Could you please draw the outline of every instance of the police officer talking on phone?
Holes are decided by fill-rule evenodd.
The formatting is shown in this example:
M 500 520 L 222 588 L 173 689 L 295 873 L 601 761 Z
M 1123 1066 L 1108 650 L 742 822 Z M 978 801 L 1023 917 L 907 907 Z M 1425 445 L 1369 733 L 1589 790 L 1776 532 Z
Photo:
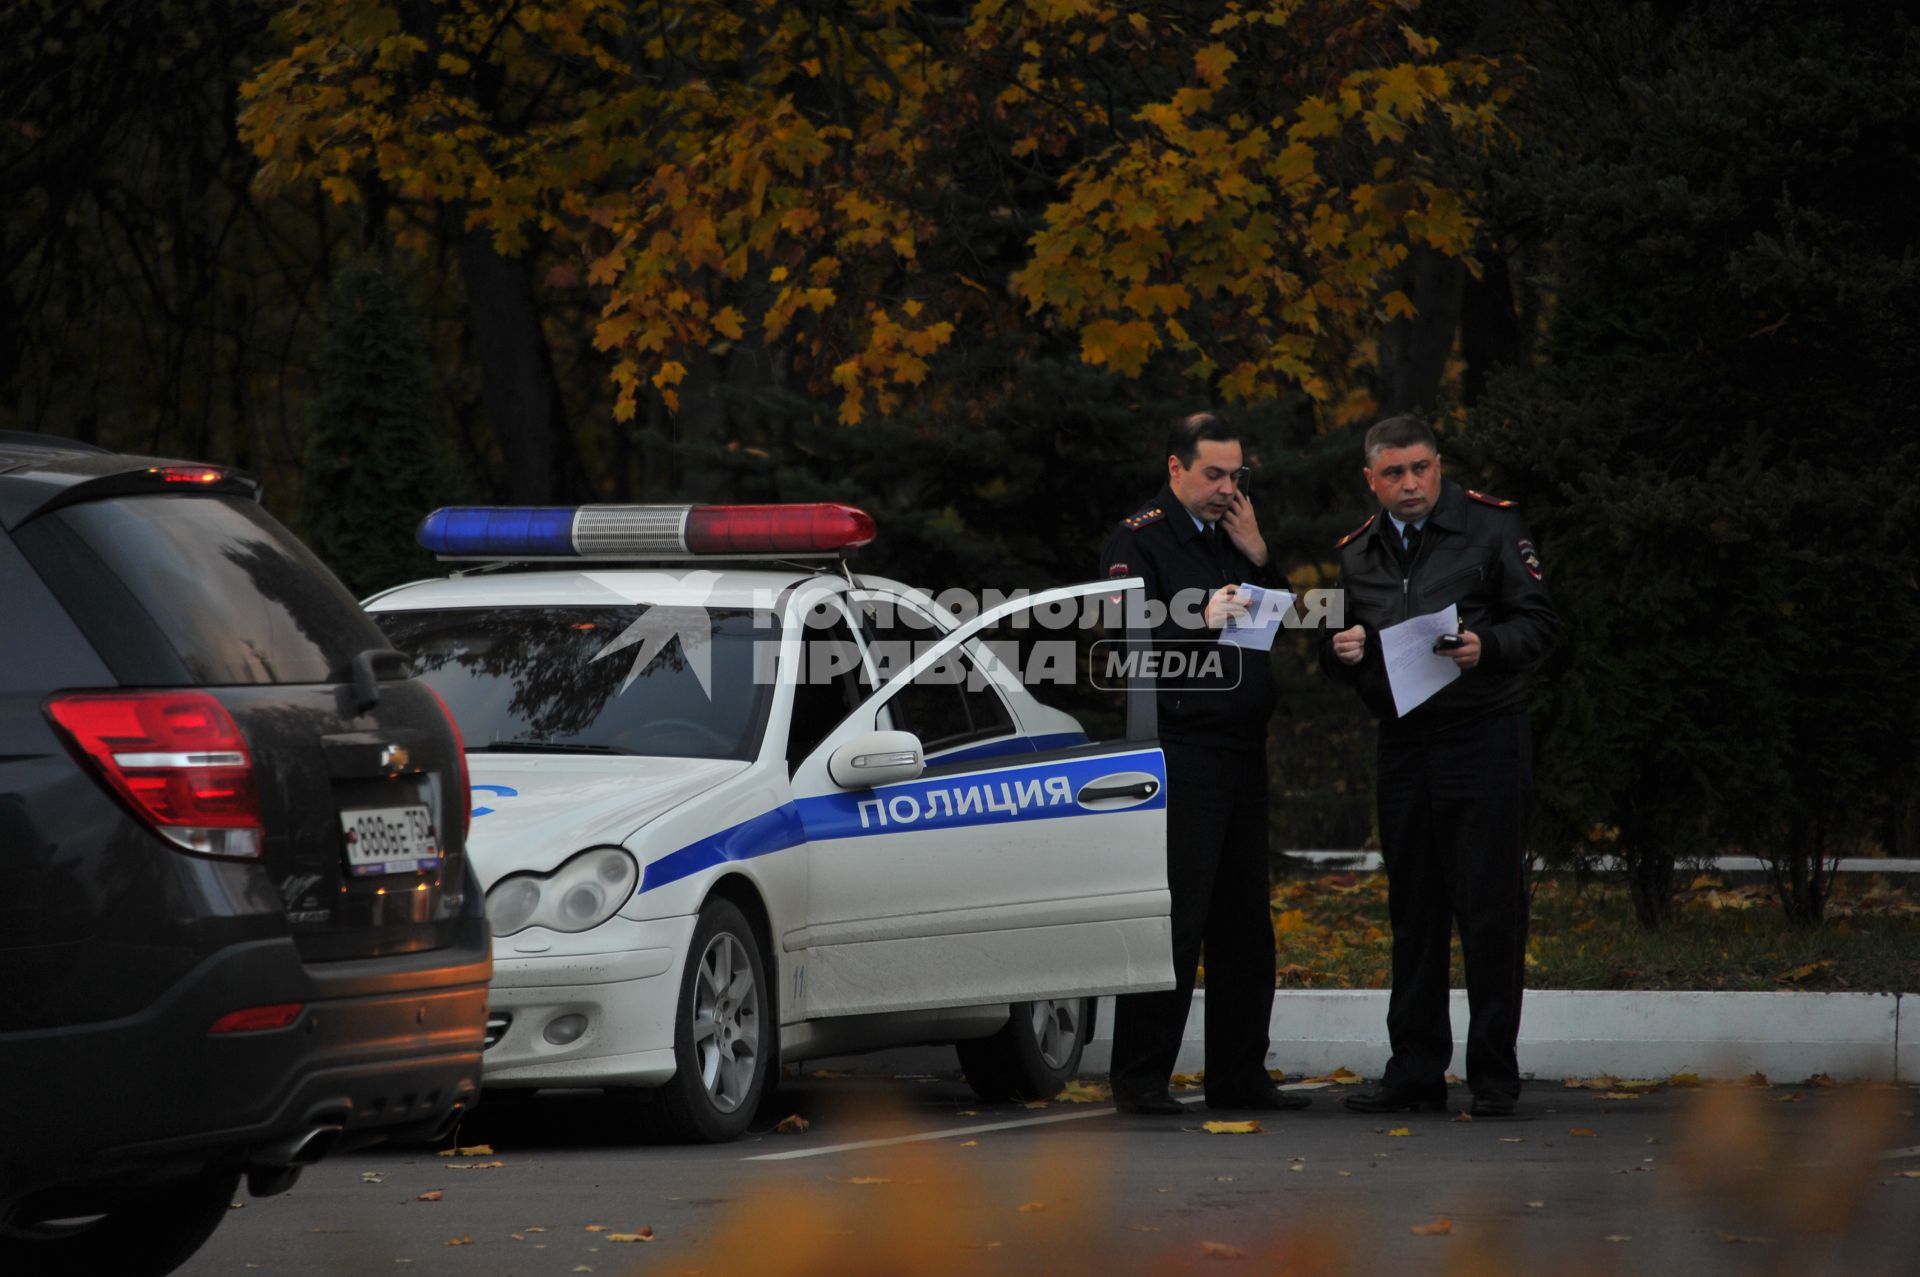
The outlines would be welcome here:
M 1512 1115 L 1521 1086 L 1517 1056 L 1528 920 L 1524 859 L 1532 786 L 1526 676 L 1546 659 L 1560 633 L 1538 551 L 1512 502 L 1470 491 L 1444 478 L 1434 436 L 1423 420 L 1401 415 L 1378 422 L 1366 435 L 1363 475 L 1382 508 L 1339 544 L 1347 626 L 1322 642 L 1320 663 L 1331 676 L 1354 687 L 1379 720 L 1377 752 L 1378 821 L 1389 885 L 1393 982 L 1387 1015 L 1392 1056 L 1378 1089 L 1347 1097 L 1346 1107 L 1366 1114 L 1445 1107 L 1453 1037 L 1448 1011 L 1451 931 L 1459 925 L 1470 1011 L 1466 1067 L 1474 1117 Z M 1377 634 L 1383 627 L 1457 605 L 1460 631 L 1436 643 L 1437 658 L 1453 661 L 1461 675 L 1403 717 L 1397 716 Z
M 1265 1069 L 1276 960 L 1269 912 L 1267 726 L 1276 701 L 1269 655 L 1215 641 L 1229 619 L 1248 615 L 1243 585 L 1281 585 L 1246 492 L 1248 474 L 1235 428 L 1217 416 L 1201 412 L 1177 422 L 1167 438 L 1167 481 L 1154 498 L 1120 523 L 1105 545 L 1100 566 L 1104 576 L 1144 578 L 1146 599 L 1168 607 L 1166 619 L 1154 629 L 1155 648 L 1218 656 L 1218 673 L 1161 682 L 1157 695 L 1159 734 L 1167 767 L 1167 842 L 1175 990 L 1119 997 L 1114 1022 L 1111 1079 L 1115 1105 L 1124 1112 L 1173 1116 L 1186 1112 L 1168 1086 L 1187 1020 L 1202 949 L 1206 965 L 1205 1090 L 1209 1108 L 1292 1109 L 1307 1106 L 1305 1097 L 1276 1089 Z

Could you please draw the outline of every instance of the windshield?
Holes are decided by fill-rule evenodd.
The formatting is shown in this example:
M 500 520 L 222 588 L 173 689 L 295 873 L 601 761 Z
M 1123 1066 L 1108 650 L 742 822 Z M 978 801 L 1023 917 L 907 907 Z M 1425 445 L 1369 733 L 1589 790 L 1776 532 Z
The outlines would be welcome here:
M 743 610 L 598 605 L 378 612 L 373 616 L 396 648 L 415 658 L 420 675 L 444 698 L 471 752 L 580 752 L 748 760 L 757 756 L 771 698 L 772 678 L 756 677 L 756 645 L 765 645 L 759 659 L 770 668 L 780 633 L 769 614 Z

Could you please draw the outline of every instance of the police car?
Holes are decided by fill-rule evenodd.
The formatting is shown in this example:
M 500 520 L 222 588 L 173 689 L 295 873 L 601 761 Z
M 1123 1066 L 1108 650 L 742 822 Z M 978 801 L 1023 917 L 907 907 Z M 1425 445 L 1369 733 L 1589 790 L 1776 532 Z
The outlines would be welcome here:
M 1092 1025 L 1093 995 L 1172 988 L 1165 852 L 1165 776 L 1150 691 L 1120 689 L 1120 712 L 1096 730 L 1032 692 L 989 634 L 1030 633 L 1141 585 L 1137 579 L 1068 586 L 1002 601 L 965 620 L 900 582 L 853 574 L 844 557 L 876 536 L 872 518 L 848 506 L 693 506 L 443 508 L 422 521 L 420 543 L 446 560 L 472 560 L 452 577 L 400 586 L 365 601 L 369 613 L 446 702 L 463 734 L 474 792 L 469 852 L 485 890 L 495 956 L 483 1081 L 489 1093 L 550 1087 L 648 1088 L 650 1123 L 671 1138 L 718 1141 L 741 1135 L 783 1062 L 910 1043 L 956 1042 L 968 1081 L 987 1099 L 1050 1095 L 1074 1072 Z

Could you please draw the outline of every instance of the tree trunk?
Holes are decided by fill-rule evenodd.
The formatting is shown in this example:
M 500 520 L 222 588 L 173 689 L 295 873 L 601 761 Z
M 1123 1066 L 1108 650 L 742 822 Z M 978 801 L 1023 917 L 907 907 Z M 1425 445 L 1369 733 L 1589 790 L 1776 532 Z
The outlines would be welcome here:
M 1386 281 L 1386 288 L 1403 290 L 1419 311 L 1412 319 L 1395 319 L 1384 326 L 1379 340 L 1375 395 L 1380 418 L 1430 408 L 1436 399 L 1459 324 L 1465 267 L 1462 263 L 1428 247 L 1416 247 L 1403 265 Z
M 467 231 L 459 245 L 460 268 L 466 288 L 474 355 L 482 371 L 483 409 L 498 435 L 507 469 L 507 500 L 519 504 L 562 502 L 586 496 L 582 468 L 574 446 L 531 283 L 527 258 L 504 258 L 495 249 L 489 232 L 483 228 Z

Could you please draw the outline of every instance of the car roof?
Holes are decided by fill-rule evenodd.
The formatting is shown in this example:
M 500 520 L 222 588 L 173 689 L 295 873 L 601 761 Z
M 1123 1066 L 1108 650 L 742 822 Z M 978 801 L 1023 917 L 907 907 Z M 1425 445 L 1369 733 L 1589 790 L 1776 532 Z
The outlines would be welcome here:
M 725 562 L 685 560 L 646 566 L 612 563 L 603 567 L 553 568 L 507 567 L 409 583 L 371 596 L 363 604 L 370 612 L 478 608 L 639 604 L 728 608 L 765 608 L 775 605 L 788 589 L 811 582 L 828 593 L 845 593 L 850 586 L 847 577 L 827 570 L 808 573 L 762 567 L 739 568 Z M 861 576 L 853 578 L 859 589 L 878 589 L 921 599 L 923 593 L 888 578 Z
M 121 493 L 172 491 L 176 496 L 210 492 L 258 498 L 258 484 L 249 476 L 225 466 L 206 466 L 222 475 L 213 485 L 167 485 L 157 476 L 162 468 L 196 468 L 202 463 L 117 453 L 78 441 L 29 432 L 0 431 L 0 527 L 10 531 L 41 511 L 70 502 Z

